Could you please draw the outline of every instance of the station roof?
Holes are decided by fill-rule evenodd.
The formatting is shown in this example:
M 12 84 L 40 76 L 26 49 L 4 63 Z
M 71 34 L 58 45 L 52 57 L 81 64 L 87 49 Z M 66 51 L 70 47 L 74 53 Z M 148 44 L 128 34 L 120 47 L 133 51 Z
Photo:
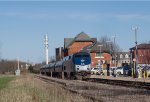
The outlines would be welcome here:
M 100 45 L 101 46 L 101 51 L 102 52 L 110 52 L 108 51 L 102 46 L 101 45 L 102 45 L 100 42 L 96 42 L 93 44 L 91 44 L 83 48 L 82 51 L 86 51 L 95 52 L 100 52 Z
M 150 49 L 150 44 L 146 44 L 145 43 L 137 45 L 137 48 L 140 49 Z M 135 47 L 131 47 L 133 48 L 130 48 L 130 50 L 133 49 L 134 51 Z
M 91 37 L 87 34 L 83 32 L 79 33 L 75 38 L 64 38 L 64 47 L 67 48 L 71 46 L 74 42 L 87 42 L 85 41 L 90 42 L 94 42 L 98 39 L 94 38 L 89 38 Z

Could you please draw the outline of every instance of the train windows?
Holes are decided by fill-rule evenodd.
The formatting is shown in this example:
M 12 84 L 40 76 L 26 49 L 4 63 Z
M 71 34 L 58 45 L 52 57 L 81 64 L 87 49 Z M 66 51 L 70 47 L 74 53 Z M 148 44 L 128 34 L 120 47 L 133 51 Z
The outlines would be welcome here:
M 89 55 L 83 55 L 83 57 L 89 57 Z
M 75 55 L 76 58 L 80 58 L 82 56 L 80 55 Z

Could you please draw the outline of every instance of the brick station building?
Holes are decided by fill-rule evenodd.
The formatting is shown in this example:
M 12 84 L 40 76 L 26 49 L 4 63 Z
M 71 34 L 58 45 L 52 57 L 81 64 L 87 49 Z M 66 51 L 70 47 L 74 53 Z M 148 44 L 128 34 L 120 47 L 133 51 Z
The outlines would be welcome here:
M 73 54 L 77 52 L 80 52 L 82 50 L 80 49 L 84 49 L 82 48 L 88 45 L 93 44 L 98 40 L 95 38 L 91 38 L 86 34 L 83 32 L 82 32 L 80 33 L 74 38 L 64 38 L 64 56 L 67 56 Z
M 91 56 L 91 62 L 92 60 L 91 65 L 93 68 L 97 68 L 100 67 L 100 64 L 102 68 L 105 69 L 107 68 L 107 64 L 110 64 L 111 62 L 111 56 L 109 52 L 110 51 L 107 51 L 103 46 L 99 46 L 102 44 L 100 42 L 96 42 L 96 43 L 89 45 L 83 48 L 83 51 L 89 51 Z
M 139 44 L 138 46 L 137 44 L 137 48 L 138 62 L 139 65 L 142 64 L 140 65 L 145 64 L 150 64 L 150 44 Z M 131 61 L 132 63 L 134 59 L 137 59 L 135 58 L 136 52 L 136 51 L 135 47 L 131 48 L 130 49 L 131 57 Z
M 86 46 L 92 44 L 93 44 L 98 40 L 95 38 L 90 38 L 86 33 L 82 32 L 78 34 L 76 34 L 78 35 L 74 37 L 76 38 L 64 38 L 64 47 L 60 47 L 55 49 L 56 57 L 56 61 L 60 60 L 61 59 L 66 56 L 73 54 L 77 52 L 79 52 Z
M 91 66 L 94 68 L 99 67 L 99 63 L 101 62 L 101 64 L 102 64 L 104 68 L 106 68 L 106 64 L 110 64 L 111 55 L 102 47 L 101 50 L 101 56 L 100 53 L 100 46 L 97 45 L 101 45 L 98 41 L 97 43 L 97 38 L 90 38 L 86 33 L 82 32 L 80 33 L 74 38 L 64 38 L 64 51 L 63 49 L 64 56 L 67 56 L 77 52 L 83 51 L 90 52 L 91 58 Z

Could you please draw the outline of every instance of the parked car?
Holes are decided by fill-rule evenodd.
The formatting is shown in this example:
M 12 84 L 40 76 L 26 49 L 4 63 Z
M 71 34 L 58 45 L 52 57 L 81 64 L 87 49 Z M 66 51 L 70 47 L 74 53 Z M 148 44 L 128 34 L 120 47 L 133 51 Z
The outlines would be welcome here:
M 102 68 L 92 68 L 91 70 L 91 74 L 99 75 L 102 74 Z
M 146 67 L 142 68 L 142 72 L 143 74 L 145 70 L 147 72 L 147 76 L 150 77 L 150 66 L 144 66 Z
M 118 67 L 115 69 L 115 73 L 117 76 L 122 75 L 123 75 L 123 67 Z
M 122 75 L 128 75 L 129 74 L 129 70 L 132 69 L 128 66 L 122 66 L 124 67 L 119 67 L 115 68 L 115 73 L 117 76 Z
M 111 67 L 109 71 L 111 76 L 112 74 L 114 77 L 115 72 L 115 69 L 118 67 Z

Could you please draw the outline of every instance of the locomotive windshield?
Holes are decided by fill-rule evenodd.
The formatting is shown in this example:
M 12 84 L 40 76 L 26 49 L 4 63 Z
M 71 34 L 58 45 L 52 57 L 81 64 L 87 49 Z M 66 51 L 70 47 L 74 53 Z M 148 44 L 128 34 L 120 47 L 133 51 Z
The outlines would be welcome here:
M 80 54 L 75 54 L 75 57 L 74 55 L 73 60 L 74 64 L 79 65 L 87 65 L 91 63 L 91 59 L 89 54 L 87 53 L 78 53 Z
M 89 55 L 83 55 L 83 57 L 89 57 Z
M 75 58 L 81 58 L 83 56 L 79 55 L 75 55 Z

